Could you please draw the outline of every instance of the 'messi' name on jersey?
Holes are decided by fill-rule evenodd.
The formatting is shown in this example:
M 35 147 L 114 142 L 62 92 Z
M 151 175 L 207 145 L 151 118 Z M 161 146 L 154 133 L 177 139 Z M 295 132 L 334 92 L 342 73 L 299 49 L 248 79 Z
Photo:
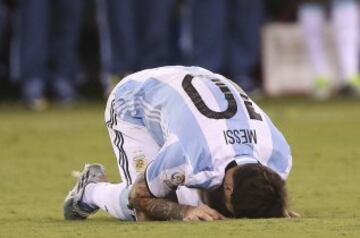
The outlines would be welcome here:
M 255 129 L 233 129 L 231 130 L 224 130 L 223 132 L 226 144 L 248 144 L 250 143 L 257 144 L 257 134 Z

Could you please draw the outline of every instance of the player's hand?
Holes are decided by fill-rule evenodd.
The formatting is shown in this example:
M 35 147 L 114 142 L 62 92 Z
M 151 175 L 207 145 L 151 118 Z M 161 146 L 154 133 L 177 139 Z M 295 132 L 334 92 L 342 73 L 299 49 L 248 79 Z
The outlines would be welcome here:
M 206 205 L 202 205 L 195 207 L 191 207 L 186 213 L 184 218 L 182 219 L 185 221 L 200 221 L 198 220 L 207 221 L 222 220 L 226 218 L 221 214 L 215 210 Z
M 298 218 L 302 216 L 298 213 L 294 211 L 288 210 L 286 210 L 285 213 L 285 217 L 288 218 Z

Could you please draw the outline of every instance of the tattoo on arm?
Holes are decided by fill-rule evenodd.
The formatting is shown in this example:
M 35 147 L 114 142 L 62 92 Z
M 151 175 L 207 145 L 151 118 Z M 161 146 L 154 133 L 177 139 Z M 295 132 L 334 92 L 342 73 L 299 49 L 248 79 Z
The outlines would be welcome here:
M 178 220 L 182 220 L 185 216 L 187 211 L 192 208 L 192 206 L 182 205 L 176 203 L 164 198 L 155 198 L 151 196 L 146 186 L 144 176 L 142 173 L 135 182 L 130 192 L 129 199 L 130 206 L 135 209 L 137 213 L 141 212 L 150 217 L 156 220 L 169 220 L 173 219 Z
M 181 205 L 170 201 L 165 199 L 151 199 L 148 201 L 147 208 L 150 216 L 160 220 L 168 220 L 170 219 L 181 220 L 184 218 L 186 213 L 189 208 L 189 206 Z

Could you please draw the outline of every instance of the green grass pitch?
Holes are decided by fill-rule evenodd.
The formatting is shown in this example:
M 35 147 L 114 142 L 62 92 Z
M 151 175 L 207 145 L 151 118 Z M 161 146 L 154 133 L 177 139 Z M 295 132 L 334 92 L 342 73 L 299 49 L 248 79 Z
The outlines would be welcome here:
M 360 101 L 343 99 L 332 100 L 327 102 L 314 102 L 302 99 L 272 99 L 260 101 L 259 105 L 267 111 L 275 123 L 284 133 L 292 147 L 294 162 L 293 169 L 288 181 L 290 206 L 302 215 L 300 219 L 231 220 L 216 222 L 195 222 L 191 223 L 173 222 L 151 222 L 143 223 L 121 222 L 111 218 L 106 213 L 100 212 L 86 221 L 74 222 L 64 221 L 62 215 L 62 202 L 69 189 L 74 185 L 74 179 L 69 175 L 72 170 L 81 169 L 85 162 L 102 162 L 105 166 L 111 181 L 119 181 L 117 167 L 103 121 L 104 104 L 81 104 L 72 109 L 54 108 L 42 113 L 29 112 L 18 105 L 0 105 L 0 237 L 50 238 L 55 237 L 79 238 L 84 237 L 142 237 L 151 238 L 172 237 L 287 237 L 360 237 Z

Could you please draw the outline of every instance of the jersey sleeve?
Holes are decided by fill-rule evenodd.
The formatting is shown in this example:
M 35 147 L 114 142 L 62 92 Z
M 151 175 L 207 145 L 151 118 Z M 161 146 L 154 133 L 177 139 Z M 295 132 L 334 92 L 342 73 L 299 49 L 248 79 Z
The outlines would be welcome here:
M 186 186 L 181 186 L 176 190 L 177 200 L 178 198 L 178 203 L 183 205 L 198 206 L 205 203 L 205 200 L 204 202 L 201 195 L 201 191 L 199 189 L 184 187 Z
M 148 165 L 145 171 L 145 178 L 147 187 L 150 193 L 155 197 L 164 197 L 170 193 L 171 191 L 175 191 L 178 187 L 185 184 L 186 177 L 189 170 L 188 167 L 188 159 L 186 154 L 183 149 L 183 148 L 175 135 L 170 135 L 166 142 L 159 152 L 155 159 Z

